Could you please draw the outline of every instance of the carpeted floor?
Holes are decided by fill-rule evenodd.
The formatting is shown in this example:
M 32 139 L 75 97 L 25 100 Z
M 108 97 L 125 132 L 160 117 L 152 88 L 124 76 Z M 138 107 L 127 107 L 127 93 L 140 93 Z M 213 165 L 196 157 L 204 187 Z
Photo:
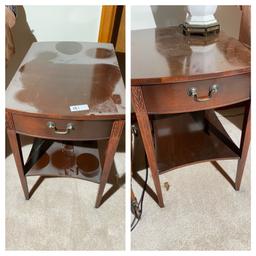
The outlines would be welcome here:
M 98 209 L 94 208 L 98 185 L 93 183 L 77 179 L 64 178 L 46 179 L 35 192 L 30 200 L 25 201 L 19 181 L 18 175 L 12 154 L 6 158 L 6 249 L 9 250 L 124 250 L 125 242 L 124 220 L 125 212 L 124 202 L 125 194 L 124 186 L 118 190 Z M 115 157 L 115 163 L 120 176 L 124 173 L 124 153 L 118 152 Z M 29 153 L 30 145 L 23 147 L 25 157 Z M 33 178 L 29 177 L 30 185 L 36 180 Z M 111 185 L 107 185 L 107 190 Z
M 203 163 L 178 169 L 160 176 L 165 206 L 162 210 L 147 194 L 144 200 L 143 215 L 140 222 L 132 233 L 132 250 L 250 250 L 250 157 L 249 153 L 245 169 L 240 192 L 236 192 L 211 163 Z M 228 119 L 220 117 L 223 124 L 237 144 L 240 138 L 241 116 L 235 116 Z M 237 161 L 230 160 L 219 162 L 230 175 L 234 177 Z M 142 192 L 134 182 L 133 186 L 138 196 Z M 235 115 L 241 110 L 227 112 L 222 113 L 229 115 Z M 164 182 L 168 182 L 170 186 L 168 192 L 164 187 Z M 149 183 L 152 187 L 152 179 L 149 174 Z
M 240 192 L 236 192 L 217 170 L 209 162 L 186 167 L 161 175 L 160 177 L 165 205 L 161 210 L 149 196 L 145 195 L 143 216 L 141 221 L 132 233 L 132 250 L 250 250 L 250 155 L 249 153 Z M 24 200 L 12 154 L 6 158 L 6 250 L 123 250 L 125 245 L 124 226 L 124 187 L 121 188 L 98 209 L 94 208 L 95 199 L 98 185 L 81 180 L 60 178 L 45 180 L 37 190 L 29 201 Z M 221 117 L 222 123 L 238 144 L 240 134 L 241 116 L 235 116 L 228 119 Z M 219 162 L 232 177 L 235 173 L 236 161 L 231 160 Z M 115 160 L 117 169 L 123 173 L 124 153 L 117 153 Z M 168 192 L 164 187 L 164 182 L 168 182 L 170 186 Z M 25 155 L 29 152 L 29 145 L 24 147 Z M 141 190 L 134 184 L 135 191 L 139 194 Z M 150 176 L 148 181 L 152 186 L 152 180 Z M 30 186 L 33 179 L 30 178 Z

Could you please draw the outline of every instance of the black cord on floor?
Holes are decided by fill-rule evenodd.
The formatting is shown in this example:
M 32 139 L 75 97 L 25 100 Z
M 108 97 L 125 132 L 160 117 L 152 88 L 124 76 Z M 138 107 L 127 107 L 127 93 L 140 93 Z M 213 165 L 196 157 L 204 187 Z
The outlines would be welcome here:
M 142 215 L 143 209 L 143 205 L 144 197 L 147 185 L 148 177 L 148 164 L 146 155 L 145 153 L 145 157 L 146 169 L 145 180 L 142 192 L 138 205 L 139 210 L 140 214 L 137 218 L 136 215 L 135 215 L 133 220 L 131 224 L 131 231 L 133 231 L 135 227 L 136 227 L 140 220 Z

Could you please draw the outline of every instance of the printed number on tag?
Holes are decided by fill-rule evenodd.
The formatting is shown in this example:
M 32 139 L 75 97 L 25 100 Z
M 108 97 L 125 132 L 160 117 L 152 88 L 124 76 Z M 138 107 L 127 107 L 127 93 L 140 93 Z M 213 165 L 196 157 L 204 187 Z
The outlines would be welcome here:
M 76 105 L 70 106 L 70 110 L 71 112 L 82 111 L 89 110 L 89 106 L 86 104 L 82 104 L 84 105 Z

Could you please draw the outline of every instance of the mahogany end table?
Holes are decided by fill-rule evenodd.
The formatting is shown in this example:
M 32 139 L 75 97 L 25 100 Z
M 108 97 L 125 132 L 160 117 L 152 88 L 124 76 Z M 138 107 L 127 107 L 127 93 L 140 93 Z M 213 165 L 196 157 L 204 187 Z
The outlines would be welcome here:
M 234 182 L 223 169 L 218 168 L 225 178 L 231 183 L 235 190 L 239 190 L 250 141 L 250 50 L 240 42 L 222 32 L 205 37 L 199 36 L 185 36 L 179 27 L 168 27 L 133 31 L 131 49 L 132 54 L 131 67 L 132 101 L 138 124 L 155 187 L 156 193 L 147 185 L 147 191 L 160 206 L 164 207 L 159 175 L 186 165 L 207 161 L 211 162 L 216 166 L 220 167 L 216 161 L 227 159 L 238 159 L 237 174 Z M 234 105 L 239 103 L 245 106 L 245 111 L 241 139 L 239 147 L 234 143 L 216 116 L 215 109 Z M 133 177 L 137 180 L 139 184 L 143 185 L 142 179 L 138 173 L 133 173 Z
M 99 207 L 104 200 L 104 188 L 108 180 L 114 157 L 124 127 L 125 109 L 125 99 L 124 86 L 114 49 L 112 44 L 77 42 L 36 42 L 31 46 L 14 76 L 6 92 L 6 115 L 7 133 L 14 156 L 25 198 L 29 199 L 33 192 L 33 187 L 30 192 L 26 181 L 28 176 L 39 176 L 39 182 L 45 177 L 73 177 L 99 183 L 99 187 L 95 207 Z M 20 134 L 34 137 L 34 142 L 26 164 L 23 158 L 20 140 Z

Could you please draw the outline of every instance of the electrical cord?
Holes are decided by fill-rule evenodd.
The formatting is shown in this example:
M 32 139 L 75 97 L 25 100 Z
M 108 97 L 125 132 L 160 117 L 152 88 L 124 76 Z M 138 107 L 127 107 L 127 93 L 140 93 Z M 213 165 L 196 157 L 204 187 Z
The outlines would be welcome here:
M 145 155 L 146 169 L 145 180 L 143 188 L 140 199 L 138 204 L 139 212 L 140 213 L 138 217 L 135 215 L 133 220 L 131 224 L 131 231 L 133 231 L 139 222 L 141 218 L 143 210 L 143 205 L 144 197 L 147 185 L 148 177 L 148 166 L 146 154 Z
M 132 195 L 131 208 L 132 212 L 134 215 L 134 217 L 131 224 L 131 230 L 132 232 L 139 222 L 141 218 L 143 210 L 143 205 L 144 197 L 147 185 L 148 175 L 148 164 L 146 155 L 145 153 L 146 172 L 145 176 L 145 180 L 142 192 L 140 198 L 139 202 L 137 202 L 136 198 L 133 193 L 132 188 L 132 181 L 131 184 L 131 191 Z M 132 159 L 132 163 L 133 161 L 134 155 L 135 141 L 135 137 L 139 136 L 135 126 L 134 124 L 132 127 L 132 155 L 131 153 Z
M 143 188 L 139 202 L 136 201 L 136 206 L 134 206 L 138 208 L 137 215 L 134 211 L 134 217 L 131 224 L 131 231 L 133 231 L 138 224 L 141 219 L 141 218 L 143 211 L 143 205 L 144 197 L 147 185 L 148 177 L 148 166 L 147 157 L 145 153 L 146 172 L 145 176 L 145 180 Z M 132 131 L 133 137 L 132 136 L 133 141 L 133 146 L 132 151 L 134 151 L 134 144 L 135 136 L 137 137 L 138 135 L 136 130 L 134 126 Z M 244 114 L 242 111 L 242 113 L 227 115 L 222 115 L 225 117 L 234 117 L 243 115 Z M 135 152 L 132 152 L 132 157 L 134 153 Z M 132 188 L 132 185 L 131 186 Z

